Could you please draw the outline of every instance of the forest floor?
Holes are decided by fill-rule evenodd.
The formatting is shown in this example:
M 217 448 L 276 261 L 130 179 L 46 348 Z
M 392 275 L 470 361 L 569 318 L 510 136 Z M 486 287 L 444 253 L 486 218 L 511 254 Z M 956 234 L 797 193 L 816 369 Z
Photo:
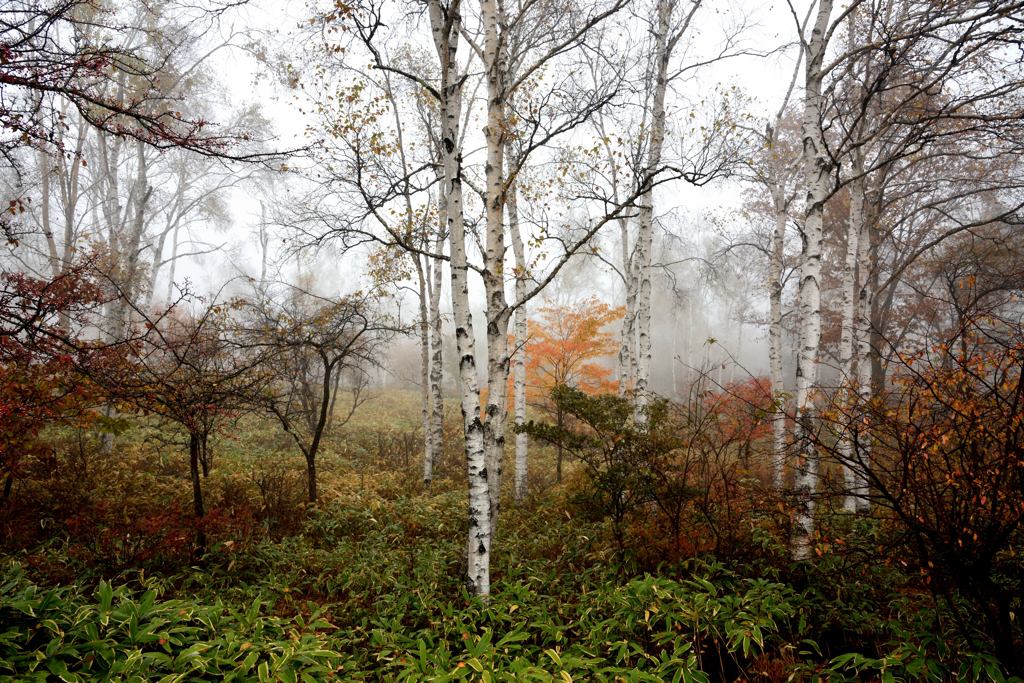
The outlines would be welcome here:
M 995 659 L 972 651 L 947 629 L 942 609 L 898 563 L 876 563 L 864 549 L 876 542 L 871 520 L 834 519 L 827 531 L 837 540 L 809 562 L 792 564 L 777 529 L 752 517 L 745 543 L 715 557 L 695 546 L 674 556 L 657 547 L 657 529 L 630 528 L 638 544 L 621 549 L 612 541 L 606 520 L 579 503 L 583 477 L 570 463 L 565 483 L 552 482 L 553 453 L 534 448 L 529 500 L 517 506 L 508 491 L 494 548 L 491 598 L 486 603 L 469 596 L 463 583 L 466 506 L 456 424 L 431 488 L 420 483 L 421 445 L 417 396 L 411 392 L 388 392 L 367 403 L 350 423 L 332 435 L 320 457 L 321 501 L 307 506 L 302 458 L 272 424 L 249 418 L 225 430 L 214 444 L 215 461 L 205 481 L 207 551 L 196 558 L 184 442 L 147 420 L 131 418 L 108 454 L 88 435 L 68 431 L 50 435 L 57 456 L 18 485 L 2 519 L 6 555 L 0 568 L 0 675 L 14 680 L 248 680 L 713 681 L 1006 679 Z

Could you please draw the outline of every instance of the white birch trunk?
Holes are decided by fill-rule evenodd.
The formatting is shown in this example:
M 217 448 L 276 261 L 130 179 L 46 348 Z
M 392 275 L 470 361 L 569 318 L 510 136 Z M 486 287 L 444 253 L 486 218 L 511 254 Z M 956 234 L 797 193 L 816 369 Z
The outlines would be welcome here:
M 79 132 L 74 152 L 71 157 L 69 168 L 65 157 L 60 157 L 61 171 L 58 176 L 59 191 L 63 206 L 64 220 L 64 240 L 61 261 L 61 273 L 66 273 L 71 266 L 77 247 L 78 204 L 81 197 L 80 182 L 84 146 L 90 127 L 79 119 Z
M 859 242 L 864 220 L 864 179 L 860 177 L 863 173 L 863 160 L 857 152 L 852 169 L 854 177 L 849 186 L 850 204 L 847 226 L 847 243 L 842 276 L 841 325 L 839 353 L 841 385 L 838 389 L 841 413 L 840 417 L 844 422 L 840 427 L 839 437 L 837 445 L 843 473 L 845 491 L 843 509 L 848 512 L 854 512 L 857 506 L 855 493 L 857 477 L 852 461 L 855 447 L 853 430 L 857 428 L 855 415 L 856 375 L 856 359 L 854 353 L 854 342 L 858 288 L 857 265 L 859 250 Z
M 680 355 L 679 344 L 679 340 L 680 336 L 678 332 L 679 324 L 679 310 L 678 299 L 672 304 L 672 345 L 671 368 L 671 382 L 672 384 L 671 395 L 674 400 L 679 400 L 678 375 L 678 369 Z
M 163 229 L 157 237 L 153 245 L 153 255 L 148 287 L 145 293 L 145 303 L 148 309 L 154 299 L 160 272 L 164 262 L 163 256 L 168 236 L 175 231 L 184 218 L 186 209 L 184 193 L 189 181 L 183 162 L 179 167 L 177 186 L 173 202 L 166 208 L 168 215 Z
M 419 301 L 419 323 L 421 374 L 420 380 L 421 390 L 421 408 L 424 439 L 424 454 L 422 468 L 422 479 L 425 486 L 429 486 L 433 479 L 434 454 L 433 433 L 431 422 L 430 363 L 431 354 L 430 343 L 429 296 L 427 289 L 427 277 L 419 254 L 414 253 L 410 254 L 414 262 L 416 271 Z
M 259 239 L 261 255 L 259 279 L 258 282 L 258 298 L 262 306 L 267 292 L 267 270 L 269 255 L 269 249 L 270 237 L 267 227 L 267 223 L 266 208 L 264 202 L 260 201 L 261 219 L 259 227 Z M 175 227 L 175 256 L 176 258 L 177 227 Z
M 51 275 L 54 279 L 59 276 L 61 270 L 57 244 L 52 230 L 51 213 L 51 193 L 50 184 L 51 170 L 49 153 L 41 148 L 38 153 L 40 177 L 41 211 L 41 227 L 47 245 L 48 255 L 48 262 L 51 271 Z
M 858 241 L 858 285 L 856 331 L 856 354 L 858 405 L 862 406 L 871 399 L 872 387 L 871 339 L 872 329 L 872 314 L 874 295 L 874 252 L 872 242 L 872 221 L 867 216 L 861 223 L 861 230 Z M 871 446 L 869 426 L 860 419 L 855 433 L 857 438 L 854 443 L 857 472 L 854 491 L 856 510 L 863 512 L 870 508 L 869 491 L 866 470 L 870 465 Z
M 830 162 L 825 149 L 821 125 L 822 67 L 826 46 L 825 35 L 828 28 L 832 9 L 832 0 L 819 0 L 816 19 L 806 49 L 804 108 L 802 127 L 802 161 L 806 190 L 806 212 L 803 225 L 799 283 L 800 345 L 797 363 L 796 412 L 796 440 L 799 446 L 795 485 L 798 503 L 793 542 L 793 559 L 809 558 L 814 524 L 815 503 L 814 498 L 818 483 L 818 456 L 810 436 L 815 426 L 816 407 L 812 394 L 817 384 L 821 330 L 820 287 L 823 210 L 829 187 Z
M 514 381 L 514 421 L 517 428 L 521 428 L 526 422 L 526 347 L 528 333 L 527 312 L 525 301 L 527 285 L 527 268 L 524 245 L 519 224 L 516 183 L 511 183 L 506 203 L 511 243 L 515 260 L 515 299 L 518 305 L 515 312 L 514 333 L 515 354 L 513 363 Z M 515 439 L 515 467 L 514 484 L 516 501 L 522 501 L 526 494 L 528 471 L 528 434 L 517 431 Z
M 619 378 L 618 395 L 624 397 L 631 395 L 635 387 L 635 373 L 633 364 L 635 356 L 635 326 L 636 284 L 634 278 L 634 267 L 630 245 L 629 224 L 625 218 L 620 218 L 618 222 L 620 230 L 620 241 L 622 272 L 624 284 L 625 306 L 620 335 L 620 346 L 618 356 L 618 374 Z M 612 166 L 612 178 L 617 190 L 617 173 L 614 159 L 609 151 L 609 159 Z
M 483 56 L 487 85 L 487 111 L 484 132 L 487 150 L 485 168 L 485 233 L 483 278 L 487 321 L 486 333 L 488 357 L 487 372 L 488 391 L 484 428 L 490 503 L 491 540 L 496 532 L 499 511 L 506 421 L 507 387 L 509 369 L 508 332 L 510 313 L 505 293 L 504 262 L 506 248 L 504 219 L 505 187 L 504 156 L 507 133 L 505 90 L 506 66 L 499 33 L 502 24 L 498 0 L 481 0 L 481 12 L 484 30 L 484 49 Z
M 457 350 L 459 357 L 459 374 L 469 496 L 467 554 L 467 583 L 474 594 L 485 597 L 491 592 L 489 571 L 491 538 L 490 505 L 483 424 L 480 418 L 479 389 L 476 371 L 474 339 L 468 292 L 468 267 L 463 216 L 462 159 L 459 134 L 462 103 L 462 79 L 458 72 L 457 51 L 461 27 L 460 2 L 453 0 L 445 9 L 439 0 L 429 0 L 428 6 L 434 42 L 440 63 L 442 132 L 441 137 L 444 174 L 444 187 L 451 262 L 450 275 Z
M 180 224 L 175 226 L 172 236 L 172 251 L 168 269 L 168 278 L 166 298 L 166 305 L 170 306 L 174 300 L 174 280 L 176 268 L 176 264 L 178 259 L 179 239 Z
M 433 264 L 431 272 L 429 310 L 431 321 L 431 354 L 429 375 L 431 399 L 431 427 L 435 460 L 441 456 L 444 442 L 443 425 L 443 402 L 442 383 L 443 379 L 442 322 L 440 311 L 440 302 L 442 287 L 443 261 L 439 260 Z M 437 254 L 442 254 L 445 231 L 439 229 L 434 248 Z M 446 213 L 442 212 L 443 222 L 447 223 Z
M 145 155 L 146 151 L 145 144 L 137 140 L 136 145 L 137 162 L 135 183 L 132 188 L 135 204 L 130 230 L 126 239 L 120 245 L 121 252 L 116 256 L 126 259 L 121 274 L 121 297 L 117 303 L 114 325 L 118 338 L 123 338 L 128 334 L 131 307 L 137 302 L 139 291 L 139 270 L 147 206 L 152 189 L 148 182 L 148 163 Z
M 651 361 L 651 320 L 653 219 L 654 211 L 652 187 L 648 187 L 641 198 L 638 218 L 637 261 L 637 305 L 636 309 L 637 345 L 637 365 L 635 400 L 635 418 L 638 424 L 647 423 L 650 400 L 649 385 Z M 654 68 L 655 72 L 650 135 L 643 182 L 652 183 L 660 165 L 665 133 L 665 102 L 668 82 L 669 42 L 673 4 L 670 0 L 659 0 L 657 8 L 658 15 L 655 42 Z
M 635 366 L 636 352 L 636 319 L 637 285 L 633 260 L 630 256 L 628 244 L 628 228 L 624 222 L 622 226 L 623 254 L 623 265 L 625 276 L 625 310 L 621 330 L 621 343 L 618 357 L 619 367 L 619 383 L 618 394 L 623 397 L 634 394 L 636 383 L 636 371 Z
M 772 417 L 773 439 L 773 483 L 776 490 L 780 491 L 784 488 L 786 461 L 786 426 L 785 395 L 782 354 L 782 310 L 784 251 L 785 231 L 788 219 L 782 188 L 776 188 L 773 192 L 775 208 L 775 222 L 772 240 L 769 280 L 770 315 L 769 326 L 769 360 L 772 397 L 775 407 Z

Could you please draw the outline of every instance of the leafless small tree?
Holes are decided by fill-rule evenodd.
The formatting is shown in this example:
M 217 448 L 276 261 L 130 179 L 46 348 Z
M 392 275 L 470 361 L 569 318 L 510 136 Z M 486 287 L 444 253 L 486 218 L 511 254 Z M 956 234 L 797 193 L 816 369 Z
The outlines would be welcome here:
M 329 429 L 343 426 L 367 398 L 368 370 L 379 363 L 381 349 L 397 330 L 388 317 L 380 313 L 373 297 L 357 294 L 335 300 L 318 297 L 294 287 L 285 304 L 268 297 L 248 303 L 244 329 L 239 336 L 239 343 L 253 350 L 263 361 L 269 381 L 253 399 L 262 409 L 274 416 L 299 449 L 306 461 L 308 501 L 314 503 L 318 498 L 316 460 L 324 435 Z M 344 383 L 350 398 L 347 409 L 339 417 L 334 410 Z

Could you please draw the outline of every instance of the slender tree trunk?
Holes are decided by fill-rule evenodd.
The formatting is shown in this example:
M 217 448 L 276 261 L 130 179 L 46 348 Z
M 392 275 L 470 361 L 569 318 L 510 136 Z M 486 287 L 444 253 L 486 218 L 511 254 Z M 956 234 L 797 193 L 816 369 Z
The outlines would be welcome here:
M 182 221 L 186 212 L 185 201 L 185 191 L 189 181 L 184 163 L 178 166 L 177 185 L 173 201 L 169 203 L 165 209 L 168 213 L 166 221 L 162 230 L 153 243 L 153 254 L 148 286 L 145 292 L 145 303 L 147 308 L 151 305 L 156 295 L 157 284 L 161 270 L 165 262 L 163 257 L 168 236 L 176 231 L 177 227 Z
M 208 479 L 212 463 L 210 460 L 210 452 L 208 446 L 208 433 L 202 432 L 200 440 L 200 460 L 202 472 L 202 476 L 204 479 Z
M 146 150 L 144 143 L 138 140 L 136 150 L 137 160 L 136 177 L 132 190 L 135 201 L 134 212 L 127 239 L 120 243 L 118 257 L 125 259 L 119 271 L 119 297 L 115 304 L 112 328 L 113 340 L 119 340 L 125 338 L 130 321 L 130 311 L 137 298 L 142 239 L 144 231 L 147 206 L 152 189 L 148 182 L 148 165 L 145 154 Z
M 782 324 L 782 307 L 784 252 L 785 231 L 788 219 L 781 187 L 774 190 L 775 218 L 769 272 L 770 309 L 769 334 L 769 358 L 772 398 L 775 407 L 772 416 L 773 438 L 773 483 L 776 490 L 781 491 L 784 487 L 786 462 L 786 422 L 785 395 L 782 354 L 783 329 Z
M 517 185 L 513 182 L 510 186 L 506 203 L 511 241 L 515 260 L 515 297 L 517 304 L 514 323 L 515 351 L 513 372 L 514 376 L 514 419 L 517 429 L 522 427 L 526 421 L 526 346 L 528 333 L 527 310 L 525 302 L 528 275 L 524 244 L 519 223 L 517 196 Z M 515 437 L 515 501 L 522 501 L 526 494 L 528 471 L 528 435 L 518 430 Z
M 121 209 L 118 172 L 120 165 L 121 141 L 117 139 L 111 140 L 107 134 L 98 134 L 97 139 L 101 173 L 100 184 L 103 189 L 103 197 L 99 202 L 107 232 L 107 241 L 108 257 L 112 259 L 118 254 L 123 253 L 120 244 L 122 239 L 123 221 Z M 113 297 L 105 306 L 104 314 L 105 322 L 104 337 L 111 342 L 117 342 L 120 334 L 118 323 L 122 302 L 121 298 Z M 108 451 L 113 444 L 108 435 L 104 435 L 103 451 Z M 123 286 L 123 278 L 118 269 L 109 273 Z M 113 407 L 107 407 L 107 417 L 113 416 Z
M 872 223 L 874 215 L 872 211 L 871 219 L 862 221 L 857 254 L 858 266 L 856 320 L 856 367 L 857 371 L 856 384 L 858 396 L 858 402 L 861 407 L 872 398 L 872 313 L 874 306 L 874 294 L 875 272 Z M 855 486 L 855 504 L 859 512 L 867 511 L 870 506 L 866 469 L 870 466 L 871 443 L 870 433 L 863 422 L 859 421 L 855 433 L 856 440 L 854 444 L 857 467 Z
M 443 262 L 439 260 L 433 265 L 430 298 L 431 336 L 430 389 L 432 401 L 431 426 L 435 459 L 440 457 L 443 452 L 444 442 L 443 426 L 444 410 L 444 402 L 442 389 L 443 373 L 443 337 L 442 320 L 440 312 L 440 301 L 442 286 Z M 434 252 L 440 254 L 443 248 L 443 231 L 439 231 Z
M 319 399 L 317 403 L 316 419 L 312 426 L 312 437 L 308 448 L 304 453 L 307 463 L 308 502 L 312 504 L 318 501 L 318 492 L 315 462 L 323 434 L 333 415 L 334 400 L 341 371 L 338 366 L 341 361 L 341 357 L 330 357 L 321 348 L 319 355 L 323 370 Z M 355 410 L 355 396 L 352 410 Z
M 200 473 L 200 459 L 201 435 L 196 432 L 190 432 L 189 439 L 190 473 L 193 492 L 193 508 L 196 525 L 196 547 L 195 552 L 196 556 L 201 556 L 205 553 L 206 539 L 205 531 L 203 527 L 203 520 L 205 513 Z
M 267 282 L 267 268 L 268 264 L 270 236 L 267 227 L 267 222 L 266 207 L 263 201 L 260 201 L 260 209 L 261 217 L 258 236 L 260 245 L 260 252 L 261 256 L 260 265 L 260 271 L 258 285 L 258 298 L 261 304 L 266 296 Z M 175 227 L 175 254 L 176 256 L 177 240 L 177 227 Z
M 166 301 L 166 305 L 170 306 L 174 299 L 174 281 L 179 245 L 179 235 L 180 225 L 176 225 L 174 229 L 172 239 L 172 252 L 169 264 L 167 290 Z
M 556 445 L 556 484 L 562 483 L 564 450 L 560 440 Z M 561 433 L 564 426 L 564 414 L 561 408 L 556 409 L 556 423 L 559 433 Z
M 148 167 L 145 155 L 145 144 L 138 140 L 136 150 L 137 155 L 136 178 L 130 194 L 135 200 L 133 219 L 127 239 L 120 239 L 116 224 L 111 222 L 109 240 L 112 250 L 111 257 L 125 259 L 112 274 L 119 289 L 116 299 L 112 299 L 106 334 L 108 341 L 117 342 L 127 339 L 130 320 L 130 308 L 135 302 L 136 288 L 142 237 L 145 226 L 145 212 L 152 189 L 148 183 Z M 107 216 L 119 215 L 119 198 L 116 193 L 117 166 L 109 166 L 110 158 L 105 173 L 114 175 L 107 178 L 108 188 L 107 200 L 104 204 Z M 101 449 L 108 454 L 113 448 L 113 435 L 108 432 L 101 436 Z M 114 418 L 118 412 L 113 404 L 108 404 L 104 409 L 104 415 L 108 418 Z
M 503 22 L 500 3 L 496 0 L 481 0 L 481 12 L 484 30 L 484 62 L 487 86 L 487 110 L 484 134 L 487 151 L 485 170 L 485 214 L 484 265 L 482 272 L 486 303 L 487 375 L 488 393 L 485 411 L 484 434 L 486 449 L 492 544 L 499 514 L 507 414 L 507 388 L 510 365 L 508 349 L 508 331 L 511 315 L 505 292 L 505 257 L 506 249 L 504 211 L 506 199 L 504 157 L 507 133 L 505 81 L 507 74 L 507 66 L 499 32 Z
M 853 430 L 857 429 L 856 408 L 856 358 L 854 352 L 854 341 L 858 302 L 858 277 L 857 266 L 859 251 L 859 239 L 863 231 L 864 215 L 864 183 L 863 174 L 863 161 L 859 149 L 855 154 L 852 171 L 855 177 L 849 185 L 850 205 L 847 227 L 847 244 L 842 276 L 841 329 L 839 351 L 841 385 L 838 389 L 843 423 L 841 427 L 837 446 L 843 473 L 845 491 L 843 509 L 848 512 L 856 511 L 857 474 L 852 462 L 855 448 Z
M 651 321 L 653 226 L 654 205 L 653 200 L 653 188 L 649 186 L 641 197 L 638 220 L 637 261 L 637 342 L 636 409 L 635 418 L 638 423 L 646 423 L 648 417 L 647 413 L 650 402 L 649 384 L 651 361 Z M 660 166 L 665 133 L 665 104 L 668 80 L 668 66 L 670 57 L 669 36 L 673 3 L 669 0 L 659 0 L 657 8 L 658 15 L 655 39 L 656 44 L 654 58 L 655 74 L 651 124 L 644 178 L 644 182 L 651 184 Z
M 634 392 L 636 378 L 634 365 L 636 334 L 635 324 L 636 318 L 636 279 L 634 274 L 635 264 L 630 250 L 628 224 L 625 220 L 620 220 L 620 234 L 625 293 L 625 309 L 621 329 L 621 342 L 618 356 L 619 372 L 619 380 L 618 395 L 624 397 L 630 395 Z
M 62 159 L 62 172 L 58 174 L 64 214 L 64 241 L 61 259 L 61 273 L 67 272 L 71 265 L 78 246 L 76 242 L 77 210 L 80 194 L 80 179 L 83 157 L 84 144 L 90 127 L 79 119 L 79 132 L 75 148 L 70 161 L 70 168 L 65 167 L 66 161 Z
M 417 276 L 419 306 L 419 324 L 421 359 L 421 405 L 424 447 L 423 470 L 422 474 L 424 486 L 429 486 L 433 478 L 433 470 L 436 454 L 431 418 L 432 405 L 430 387 L 430 336 L 429 295 L 430 263 L 428 259 L 417 253 L 411 253 Z M 403 137 L 402 119 L 398 104 L 385 71 L 386 93 L 391 104 L 394 117 L 398 148 L 405 184 L 404 191 L 406 231 L 411 235 L 415 229 L 414 220 L 415 213 L 412 204 L 412 191 L 408 181 L 410 176 Z M 423 239 L 424 247 L 429 248 L 429 240 Z
M 458 72 L 457 51 L 461 28 L 460 1 L 454 0 L 445 8 L 439 0 L 427 0 L 433 36 L 441 68 L 441 93 L 442 144 L 447 225 L 450 245 L 452 297 L 461 391 L 461 407 L 465 440 L 469 497 L 467 559 L 467 581 L 474 594 L 485 597 L 490 594 L 490 577 L 489 573 L 491 534 L 488 476 L 479 401 L 479 390 L 476 369 L 473 331 L 468 292 L 468 273 L 463 216 L 462 160 L 459 131 L 462 105 L 462 78 Z
M 307 495 L 309 503 L 315 503 L 318 498 L 318 490 L 317 479 L 316 460 L 315 453 L 310 451 L 305 454 L 307 482 Z
M 672 385 L 671 394 L 674 400 L 679 399 L 678 380 L 678 368 L 680 355 L 678 326 L 679 311 L 678 300 L 673 302 L 671 315 L 672 323 L 672 331 L 671 335 L 672 341 L 671 368 L 671 381 Z
M 804 110 L 802 130 L 804 181 L 806 185 L 806 213 L 803 224 L 799 290 L 799 304 L 801 319 L 800 345 L 797 366 L 796 409 L 796 440 L 799 446 L 795 486 L 799 506 L 794 528 L 793 554 L 795 559 L 806 559 L 810 555 L 815 513 L 814 497 L 818 484 L 818 456 L 811 437 L 815 427 L 816 407 L 812 394 L 817 385 L 821 329 L 820 286 L 822 229 L 824 204 L 828 193 L 831 167 L 821 126 L 822 66 L 826 47 L 825 34 L 829 24 L 833 0 L 819 0 L 817 15 L 806 50 Z
M 58 277 L 61 271 L 61 267 L 57 244 L 52 230 L 51 211 L 51 177 L 50 156 L 46 150 L 40 149 L 38 153 L 40 177 L 41 211 L 41 228 L 46 241 L 48 253 L 48 260 L 52 278 Z
M 430 388 L 430 371 L 431 367 L 429 305 L 427 287 L 427 276 L 424 272 L 423 265 L 419 254 L 410 254 L 415 264 L 417 277 L 419 301 L 419 317 L 421 376 L 420 380 L 421 388 L 421 407 L 424 438 L 424 453 L 422 469 L 423 484 L 428 487 L 433 479 L 433 469 L 435 457 L 434 434 L 431 422 L 432 398 Z

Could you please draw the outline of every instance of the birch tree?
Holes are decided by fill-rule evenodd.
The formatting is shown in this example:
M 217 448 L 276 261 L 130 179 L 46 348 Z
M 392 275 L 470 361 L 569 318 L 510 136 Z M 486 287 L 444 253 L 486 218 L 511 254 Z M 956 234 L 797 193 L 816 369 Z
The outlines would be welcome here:
M 510 362 L 508 330 L 512 315 L 532 298 L 546 282 L 542 280 L 527 292 L 522 282 L 526 274 L 519 275 L 515 300 L 509 303 L 505 289 L 506 227 L 505 218 L 506 206 L 516 180 L 535 151 L 582 124 L 607 104 L 616 92 L 617 83 L 593 83 L 588 87 L 567 79 L 556 84 L 539 97 L 540 106 L 528 109 L 523 102 L 515 111 L 521 123 L 515 134 L 522 139 L 515 159 L 505 160 L 510 133 L 510 105 L 528 84 L 547 85 L 533 81 L 538 72 L 570 57 L 596 29 L 623 7 L 621 0 L 600 5 L 573 17 L 580 9 L 573 2 L 541 8 L 522 6 L 517 14 L 508 17 L 504 4 L 496 0 L 480 0 L 483 44 L 477 48 L 483 65 L 487 90 L 484 135 L 486 146 L 484 188 L 485 234 L 481 274 L 484 286 L 488 367 L 484 430 L 492 538 L 496 532 L 500 503 L 507 409 L 506 404 Z M 556 259 L 548 275 L 547 282 L 583 244 L 577 243 Z M 575 90 L 576 101 L 567 100 L 567 93 Z M 512 216 L 517 218 L 518 203 L 514 203 Z M 597 222 L 602 225 L 611 219 L 607 216 Z
M 706 102 L 680 114 L 679 118 L 698 125 L 678 124 L 670 155 L 664 159 L 669 129 L 671 87 L 710 64 L 742 55 L 753 55 L 757 52 L 741 45 L 739 40 L 746 28 L 744 18 L 726 26 L 719 45 L 709 54 L 699 54 L 688 44 L 692 39 L 694 18 L 703 6 L 702 0 L 657 0 L 651 12 L 652 19 L 640 21 L 651 37 L 643 47 L 650 52 L 640 58 L 645 68 L 642 90 L 638 93 L 640 111 L 638 121 L 632 122 L 639 135 L 614 135 L 606 118 L 597 119 L 608 164 L 608 180 L 616 193 L 623 183 L 622 171 L 631 168 L 634 176 L 646 181 L 635 218 L 635 238 L 631 238 L 630 221 L 625 216 L 619 219 L 620 264 L 615 268 L 624 282 L 625 310 L 619 356 L 620 394 L 631 393 L 635 400 L 637 421 L 643 424 L 650 394 L 652 269 L 654 265 L 655 177 L 671 168 L 671 175 L 694 185 L 702 185 L 728 173 L 739 156 L 742 135 L 732 135 L 737 129 L 726 108 Z M 630 148 L 626 151 L 617 150 L 624 140 Z
M 469 500 L 467 556 L 467 583 L 476 595 L 487 596 L 490 592 L 490 554 L 492 535 L 491 507 L 483 425 L 479 408 L 480 401 L 476 367 L 474 332 L 469 302 L 469 268 L 465 245 L 466 241 L 463 202 L 462 139 L 460 132 L 463 101 L 461 92 L 466 78 L 457 58 L 462 27 L 461 0 L 452 0 L 446 8 L 439 0 L 428 0 L 428 10 L 433 40 L 440 68 L 440 83 L 437 91 L 441 122 L 441 139 L 445 217 L 450 250 L 450 281 L 457 350 L 459 362 L 460 405 L 463 419 Z
M 796 470 L 795 490 L 798 497 L 798 509 L 794 533 L 794 558 L 805 559 L 809 556 L 815 506 L 813 497 L 818 481 L 818 456 L 808 437 L 814 428 L 813 419 L 815 408 L 812 393 L 817 382 L 821 328 L 821 272 L 822 228 L 824 205 L 831 189 L 830 176 L 833 165 L 825 145 L 822 123 L 822 105 L 825 55 L 829 39 L 836 26 L 832 21 L 833 0 L 818 0 L 809 38 L 801 40 L 805 56 L 802 132 L 802 163 L 804 184 L 806 189 L 805 208 L 801 229 L 802 247 L 800 257 L 798 299 L 800 326 L 795 402 L 796 426 L 795 439 L 799 449 Z
M 576 197 L 577 204 L 591 202 L 601 209 L 551 257 L 534 269 L 525 252 L 521 284 L 530 284 L 510 301 L 505 290 L 511 270 L 506 263 L 511 229 L 505 219 L 512 190 L 533 158 L 552 148 L 557 140 L 580 127 L 618 95 L 620 79 L 614 69 L 602 81 L 592 82 L 573 75 L 584 42 L 624 5 L 624 0 L 584 10 L 570 2 L 542 6 L 524 5 L 517 14 L 503 17 L 504 6 L 496 2 L 481 2 L 479 24 L 463 29 L 460 3 L 426 5 L 439 67 L 435 81 L 406 69 L 388 53 L 381 5 L 369 4 L 356 8 L 350 17 L 361 44 L 369 51 L 375 70 L 397 74 L 417 84 L 437 102 L 440 122 L 443 209 L 445 216 L 460 382 L 469 494 L 468 583 L 480 596 L 489 593 L 490 548 L 497 528 L 507 416 L 506 389 L 511 365 L 507 334 L 515 311 L 537 295 L 601 228 L 635 203 L 639 190 L 628 193 L 621 202 L 600 204 L 594 195 Z M 472 185 L 481 205 L 483 230 L 479 235 L 467 229 L 464 209 L 462 156 L 464 124 L 463 87 L 467 80 L 466 64 L 458 61 L 458 46 L 464 38 L 481 64 L 486 91 L 483 134 L 482 185 Z M 481 416 L 469 289 L 469 271 L 481 274 L 485 296 L 486 377 L 487 401 Z M 372 236 L 367 226 L 352 226 L 351 239 L 398 239 L 379 208 L 386 193 L 373 195 L 369 215 L 385 235 Z M 513 200 L 512 222 L 523 228 L 523 203 Z M 469 262 L 478 236 L 480 263 Z
M 651 275 L 654 212 L 653 189 L 647 188 L 641 198 L 638 220 L 635 260 L 630 278 L 632 292 L 627 294 L 627 299 L 636 298 L 636 331 L 637 335 L 635 393 L 636 417 L 638 424 L 646 421 L 649 402 L 649 381 L 651 357 L 651 339 L 650 335 L 652 282 Z M 652 178 L 659 169 L 665 137 L 666 99 L 669 77 L 669 63 L 676 45 L 688 28 L 694 15 L 701 5 L 701 0 L 694 0 L 682 9 L 682 17 L 675 25 L 673 18 L 677 3 L 672 0 L 659 0 L 657 4 L 651 79 L 653 80 L 650 130 L 647 141 L 647 152 L 644 171 L 646 176 Z
M 767 214 L 771 224 L 770 234 L 763 243 L 755 238 L 754 246 L 765 255 L 767 265 L 766 282 L 769 298 L 768 333 L 769 337 L 769 372 L 774 408 L 772 419 L 772 461 L 773 485 L 778 491 L 783 489 L 786 470 L 787 430 L 786 392 L 783 370 L 783 319 L 784 313 L 783 298 L 786 275 L 786 233 L 795 213 L 800 155 L 794 139 L 792 110 L 787 108 L 802 64 L 802 53 L 798 60 L 782 103 L 771 121 L 766 123 L 763 131 L 754 131 L 764 150 L 749 163 L 749 176 L 760 188 L 752 208 L 754 213 Z

